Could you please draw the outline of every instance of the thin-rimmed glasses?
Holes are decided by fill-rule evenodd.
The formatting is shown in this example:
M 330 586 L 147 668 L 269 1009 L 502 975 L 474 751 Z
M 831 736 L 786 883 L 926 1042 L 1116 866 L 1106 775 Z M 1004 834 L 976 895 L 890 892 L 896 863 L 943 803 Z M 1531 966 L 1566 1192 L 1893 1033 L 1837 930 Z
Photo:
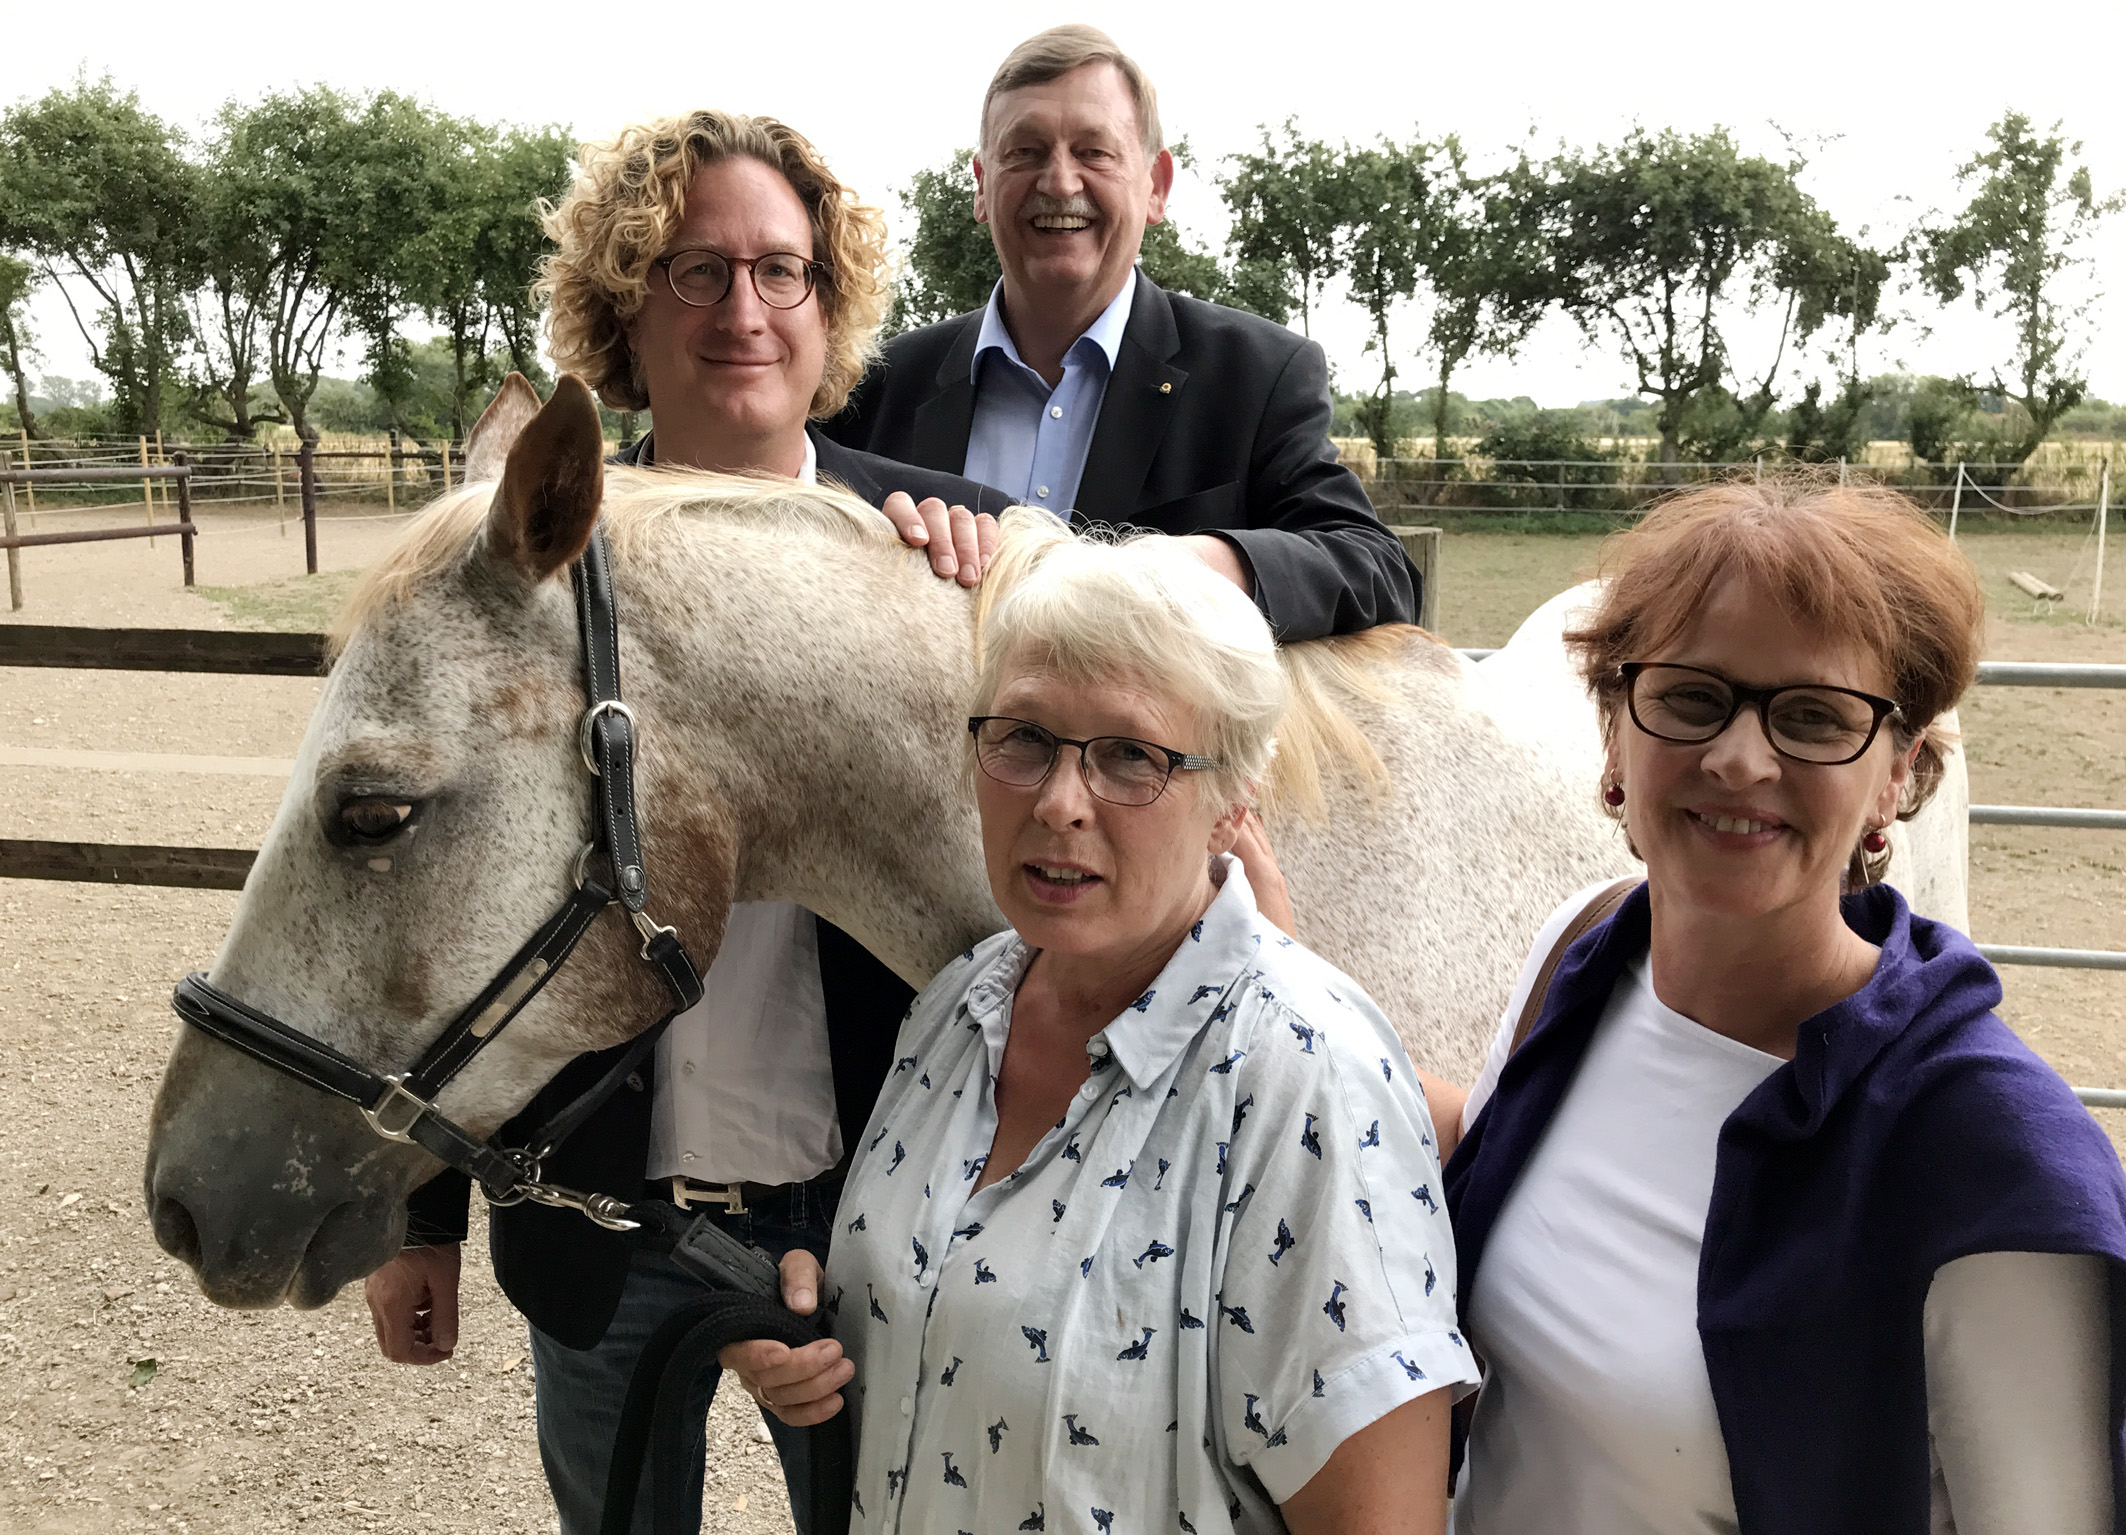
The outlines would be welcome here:
M 1012 787 L 1032 788 L 1046 781 L 1063 746 L 1077 747 L 1084 781 L 1093 796 L 1116 805 L 1139 807 L 1159 799 L 1176 772 L 1220 768 L 1217 758 L 1181 752 L 1158 744 L 1123 736 L 1109 736 L 1080 740 L 1064 738 L 1034 722 L 1008 717 L 970 717 L 967 728 L 974 737 L 977 763 L 988 777 Z
M 827 270 L 826 264 L 788 252 L 770 252 L 755 258 L 735 257 L 698 247 L 658 257 L 652 264 L 664 270 L 674 296 L 692 307 L 710 307 L 722 301 L 732 289 L 737 267 L 745 267 L 761 303 L 781 311 L 800 307 L 813 290 L 819 276 Z
M 1857 690 L 1821 684 L 1798 684 L 1759 689 L 1735 683 L 1710 670 L 1677 664 L 1632 662 L 1621 665 L 1628 711 L 1637 728 L 1656 739 L 1682 744 L 1704 744 L 1720 736 L 1746 707 L 1757 709 L 1768 741 L 1779 755 L 1814 765 L 1842 765 L 1856 760 L 1868 750 L 1885 720 L 1901 713 L 1895 701 Z

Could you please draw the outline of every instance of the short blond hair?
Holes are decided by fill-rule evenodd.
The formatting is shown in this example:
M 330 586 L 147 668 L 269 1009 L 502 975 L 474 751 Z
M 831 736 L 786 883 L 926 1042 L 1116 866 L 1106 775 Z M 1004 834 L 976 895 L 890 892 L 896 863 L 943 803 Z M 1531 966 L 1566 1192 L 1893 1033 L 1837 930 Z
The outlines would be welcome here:
M 1052 81 L 1088 64 L 1109 63 L 1121 74 L 1132 96 L 1146 158 L 1153 159 L 1165 148 L 1156 91 L 1140 66 L 1120 49 L 1109 35 L 1088 24 L 1067 24 L 1045 30 L 1016 46 L 998 67 L 982 99 L 978 141 L 987 154 L 991 107 L 998 94 Z
M 1154 534 L 1114 535 L 1098 528 L 1078 537 L 1046 511 L 1016 508 L 1005 512 L 999 550 L 981 583 L 977 681 L 970 714 L 985 714 L 1008 676 L 1023 668 L 1050 672 L 1073 682 L 1128 685 L 1188 707 L 1202 725 L 1200 741 L 1163 744 L 1217 758 L 1221 766 L 1201 776 L 1228 804 L 1246 797 L 1266 779 L 1292 691 L 1268 624 L 1248 597 L 1174 538 Z
M 557 369 L 581 375 L 607 405 L 618 410 L 650 409 L 641 368 L 627 337 L 627 326 L 646 300 L 652 264 L 683 218 L 686 192 L 700 168 L 738 155 L 751 157 L 782 173 L 808 212 L 815 257 L 826 265 L 815 292 L 827 326 L 826 361 L 808 414 L 819 420 L 838 413 L 876 352 L 876 335 L 888 302 L 885 219 L 836 178 L 809 140 L 776 119 L 708 110 L 628 126 L 613 141 L 579 146 L 579 176 L 558 205 L 542 205 L 542 223 L 559 248 L 545 259 L 534 292 L 548 301 L 550 349 Z

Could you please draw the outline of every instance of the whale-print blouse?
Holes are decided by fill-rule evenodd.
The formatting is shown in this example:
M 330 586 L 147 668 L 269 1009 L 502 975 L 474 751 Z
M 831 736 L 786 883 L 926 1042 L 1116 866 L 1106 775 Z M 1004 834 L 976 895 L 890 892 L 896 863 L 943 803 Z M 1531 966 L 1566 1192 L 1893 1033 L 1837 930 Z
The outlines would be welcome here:
M 1013 1174 L 970 1196 L 996 1132 L 994 1086 L 1011 1024 L 1012 995 L 1036 952 L 1006 932 L 947 966 L 915 1003 L 842 1199 L 825 1285 L 838 1336 L 857 1366 L 849 1393 L 860 1439 L 851 1529 L 864 1533 L 1282 1531 L 1275 1505 L 1299 1491 L 1343 1440 L 1411 1398 L 1476 1381 L 1475 1362 L 1455 1327 L 1455 1265 L 1429 1111 L 1393 1028 L 1355 984 L 1262 919 L 1238 863 L 1226 858 L 1221 892 L 1148 990 L 1089 1043 L 1091 1074 L 1066 1113 Z

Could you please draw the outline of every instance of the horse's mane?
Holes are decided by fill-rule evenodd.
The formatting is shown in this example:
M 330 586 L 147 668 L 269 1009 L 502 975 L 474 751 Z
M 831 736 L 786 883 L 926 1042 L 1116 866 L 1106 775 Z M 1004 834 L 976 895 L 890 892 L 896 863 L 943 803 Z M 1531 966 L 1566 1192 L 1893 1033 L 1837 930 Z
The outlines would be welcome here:
M 1259 787 L 1264 806 L 1314 818 L 1325 812 L 1324 771 L 1342 766 L 1373 794 L 1386 791 L 1390 778 L 1380 756 L 1350 713 L 1349 704 L 1392 700 L 1380 673 L 1401 660 L 1414 629 L 1389 627 L 1279 647 L 1291 692 L 1267 783 Z M 907 552 L 885 516 L 860 498 L 831 483 L 810 488 L 779 477 L 721 474 L 689 469 L 607 466 L 601 518 L 617 554 L 625 558 L 643 538 L 683 514 L 819 533 L 844 542 L 875 545 L 883 552 Z M 417 586 L 455 570 L 483 534 L 495 485 L 480 483 L 444 494 L 420 513 L 387 552 L 357 580 L 331 631 L 335 651 L 371 617 L 405 600 Z M 986 578 L 976 595 L 975 623 L 1028 562 L 1009 558 L 1012 546 L 1042 524 L 1033 513 L 1004 516 L 994 582 Z
M 812 488 L 780 477 L 724 474 L 689 469 L 607 466 L 600 519 L 617 552 L 626 556 L 643 536 L 682 513 L 712 513 L 762 527 L 818 530 L 843 541 L 902 548 L 885 516 L 851 493 L 827 482 Z M 371 617 L 402 602 L 419 585 L 456 568 L 482 535 L 496 485 L 482 482 L 444 494 L 419 513 L 384 555 L 358 578 L 331 630 L 335 651 Z

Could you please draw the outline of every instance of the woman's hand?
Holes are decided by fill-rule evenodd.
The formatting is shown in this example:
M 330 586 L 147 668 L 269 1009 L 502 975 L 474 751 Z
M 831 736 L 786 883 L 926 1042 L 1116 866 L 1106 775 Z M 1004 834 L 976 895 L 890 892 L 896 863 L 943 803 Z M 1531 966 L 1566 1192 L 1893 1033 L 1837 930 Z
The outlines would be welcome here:
M 725 1346 L 717 1356 L 722 1367 L 737 1377 L 744 1389 L 763 1407 L 791 1426 L 812 1426 L 830 1418 L 843 1408 L 841 1390 L 853 1377 L 855 1368 L 836 1340 L 823 1339 L 795 1350 L 773 1340 L 757 1339 Z M 781 1261 L 781 1276 L 784 1304 L 792 1311 L 805 1316 L 815 1311 L 822 1273 L 818 1259 L 808 1251 L 792 1250 Z
M 1241 863 L 1261 915 L 1286 933 L 1296 938 L 1296 922 L 1291 908 L 1284 878 L 1272 852 L 1266 830 L 1258 814 L 1251 809 L 1241 822 L 1232 850 Z

